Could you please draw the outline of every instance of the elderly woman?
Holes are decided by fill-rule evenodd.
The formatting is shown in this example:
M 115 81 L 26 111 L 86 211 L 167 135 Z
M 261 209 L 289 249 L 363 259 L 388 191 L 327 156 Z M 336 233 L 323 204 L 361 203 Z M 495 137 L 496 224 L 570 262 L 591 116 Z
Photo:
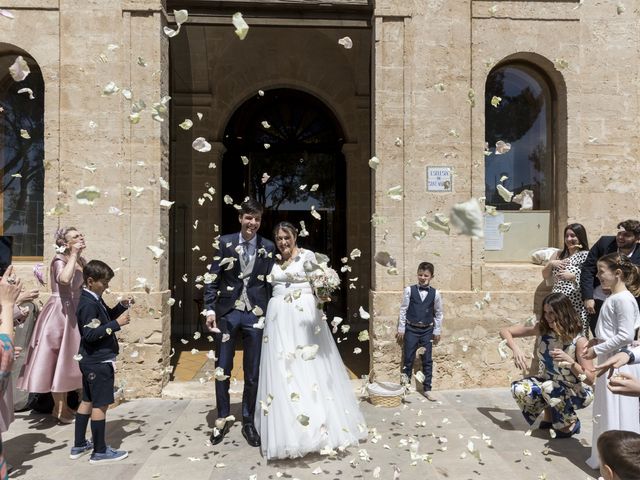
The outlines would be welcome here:
M 582 324 L 568 298 L 560 293 L 552 293 L 543 300 L 543 315 L 540 322 L 532 326 L 518 325 L 505 328 L 500 331 L 501 336 L 512 351 L 516 366 L 523 370 L 528 370 L 528 363 L 525 355 L 513 339 L 530 336 L 538 337 L 537 350 L 543 368 L 538 375 L 526 377 L 511 384 L 512 394 L 522 411 L 525 419 L 532 426 L 540 414 L 544 412 L 539 429 L 555 429 L 555 437 L 566 438 L 580 432 L 581 425 L 575 411 L 589 405 L 593 399 L 593 391 L 589 385 L 593 385 L 595 377 L 592 361 L 583 357 L 581 352 L 587 344 L 587 340 L 582 333 Z
M 553 255 L 542 271 L 543 279 L 553 282 L 552 293 L 561 293 L 568 297 L 583 325 L 584 336 L 588 336 L 589 326 L 589 321 L 580 290 L 580 272 L 589 252 L 589 248 L 586 230 L 580 223 L 574 223 L 566 226 L 564 230 L 564 248 Z
M 26 360 L 17 383 L 18 388 L 29 392 L 42 393 L 52 392 L 54 403 L 53 415 L 62 423 L 72 423 L 75 415 L 67 403 L 67 392 L 82 388 L 82 379 L 78 363 L 73 357 L 78 353 L 80 338 L 76 317 L 76 310 L 83 282 L 82 268 L 85 262 L 81 255 L 85 247 L 84 236 L 73 227 L 56 231 L 56 244 L 58 253 L 53 258 L 50 268 L 50 279 L 53 293 L 39 315 L 27 354 Z

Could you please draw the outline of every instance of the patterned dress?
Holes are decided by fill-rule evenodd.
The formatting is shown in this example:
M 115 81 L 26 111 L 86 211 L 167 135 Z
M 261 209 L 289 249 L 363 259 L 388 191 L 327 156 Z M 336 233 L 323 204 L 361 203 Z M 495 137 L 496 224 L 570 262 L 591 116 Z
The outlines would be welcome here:
M 0 396 L 4 395 L 5 390 L 12 388 L 11 381 L 11 372 L 14 359 L 14 347 L 11 338 L 6 334 L 0 334 Z M 7 480 L 8 478 L 7 465 L 4 459 L 1 438 L 0 439 L 0 480 Z
M 585 384 L 567 367 L 561 366 L 561 362 L 554 362 L 550 352 L 556 348 L 560 348 L 575 359 L 576 341 L 583 335 L 578 335 L 569 343 L 565 344 L 552 333 L 544 335 L 540 338 L 538 346 L 538 354 L 544 367 L 539 376 L 527 377 L 521 380 L 513 382 L 511 388 L 513 396 L 521 410 L 527 422 L 532 425 L 545 408 L 550 407 L 552 411 L 552 418 L 553 428 L 557 430 L 571 426 L 578 418 L 575 410 L 587 407 L 593 400 L 593 390 Z
M 559 267 L 554 267 L 552 271 L 554 285 L 553 283 L 552 293 L 561 293 L 568 297 L 571 302 L 583 325 L 583 335 L 588 338 L 589 328 L 589 322 L 586 310 L 583 301 L 580 288 L 580 277 L 582 266 L 588 256 L 588 251 L 584 250 L 575 253 L 566 259 L 567 265 L 563 269 Z M 560 279 L 557 275 L 564 271 L 571 273 L 575 275 L 575 279 L 570 281 Z

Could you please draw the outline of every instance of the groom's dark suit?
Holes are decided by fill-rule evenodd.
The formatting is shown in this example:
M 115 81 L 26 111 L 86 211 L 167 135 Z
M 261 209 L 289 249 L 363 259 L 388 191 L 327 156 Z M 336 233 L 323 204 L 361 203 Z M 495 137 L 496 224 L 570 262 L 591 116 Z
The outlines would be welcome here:
M 256 313 L 256 307 L 265 312 L 271 292 L 270 284 L 266 279 L 273 265 L 275 246 L 272 242 L 257 235 L 249 246 L 242 245 L 240 233 L 220 236 L 218 252 L 211 265 L 210 273 L 216 276 L 211 283 L 205 285 L 204 294 L 205 309 L 215 311 L 217 325 L 221 332 L 215 335 L 215 343 L 218 360 L 215 366 L 222 368 L 226 377 L 231 375 L 237 334 L 241 334 L 243 342 L 243 355 L 244 387 L 242 407 L 243 423 L 253 423 L 256 400 L 263 329 L 254 327 L 258 320 Z M 231 381 L 227 380 L 215 382 L 218 419 L 226 417 L 230 414 L 229 386 Z M 229 334 L 229 339 L 223 343 L 223 334 Z M 232 267 L 228 262 L 233 259 Z M 245 248 L 249 250 L 246 255 Z

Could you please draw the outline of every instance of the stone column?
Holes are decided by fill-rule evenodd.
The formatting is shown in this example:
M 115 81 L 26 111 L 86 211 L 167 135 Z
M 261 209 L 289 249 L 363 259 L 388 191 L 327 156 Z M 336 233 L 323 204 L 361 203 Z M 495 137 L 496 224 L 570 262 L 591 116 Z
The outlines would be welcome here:
M 375 66 L 374 97 L 374 153 L 381 161 L 373 176 L 374 204 L 374 226 L 373 253 L 385 251 L 397 260 L 400 274 L 390 275 L 385 267 L 372 262 L 373 282 L 369 305 L 371 317 L 370 336 L 370 362 L 372 375 L 377 380 L 398 381 L 400 372 L 400 349 L 395 340 L 397 311 L 403 286 L 402 266 L 405 252 L 404 235 L 404 200 L 393 200 L 386 194 L 390 188 L 398 186 L 404 189 L 404 137 L 406 116 L 405 107 L 405 19 L 401 17 L 386 17 L 375 16 L 375 33 L 374 62 Z

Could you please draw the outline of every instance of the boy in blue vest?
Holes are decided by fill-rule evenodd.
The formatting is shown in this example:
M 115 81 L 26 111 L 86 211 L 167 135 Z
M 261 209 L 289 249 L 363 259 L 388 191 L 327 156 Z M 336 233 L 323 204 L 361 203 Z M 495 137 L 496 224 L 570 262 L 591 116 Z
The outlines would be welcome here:
M 403 361 L 402 374 L 408 383 L 411 378 L 416 353 L 419 347 L 424 347 L 425 351 L 422 357 L 422 372 L 424 376 L 422 393 L 429 401 L 437 401 L 431 392 L 432 384 L 432 344 L 439 344 L 443 317 L 442 300 L 438 291 L 429 284 L 434 276 L 434 267 L 432 263 L 423 262 L 418 265 L 417 275 L 418 283 L 405 288 L 403 299 L 400 309 L 397 339 L 403 343 Z

